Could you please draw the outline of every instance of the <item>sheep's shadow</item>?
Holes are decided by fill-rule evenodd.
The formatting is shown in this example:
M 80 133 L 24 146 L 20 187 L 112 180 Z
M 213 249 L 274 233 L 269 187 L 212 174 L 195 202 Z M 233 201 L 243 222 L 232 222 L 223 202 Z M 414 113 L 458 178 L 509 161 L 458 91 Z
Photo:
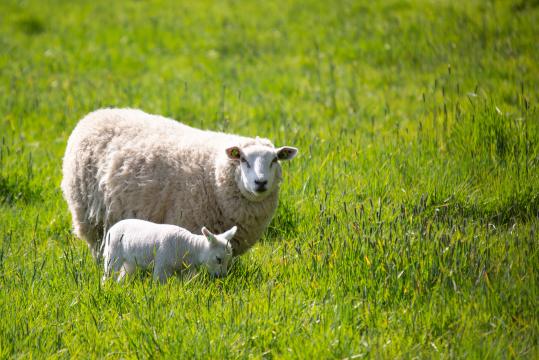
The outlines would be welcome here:
M 275 214 L 265 234 L 263 241 L 266 242 L 272 242 L 279 241 L 284 238 L 287 238 L 295 234 L 300 222 L 300 216 L 298 211 L 287 201 L 281 201 Z

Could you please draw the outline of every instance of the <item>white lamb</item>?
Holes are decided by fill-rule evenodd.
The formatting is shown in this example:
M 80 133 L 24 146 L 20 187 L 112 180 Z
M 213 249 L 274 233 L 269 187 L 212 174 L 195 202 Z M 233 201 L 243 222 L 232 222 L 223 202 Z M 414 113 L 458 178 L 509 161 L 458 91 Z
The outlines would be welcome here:
M 132 109 L 102 109 L 89 114 L 78 123 L 68 141 L 63 163 L 62 189 L 72 216 L 74 232 L 77 236 L 86 240 L 95 258 L 99 257 L 100 242 L 107 226 L 123 219 L 133 218 L 178 225 L 196 233 L 205 225 L 219 233 L 235 225 L 239 227 L 232 244 L 235 255 L 242 254 L 257 242 L 269 224 L 278 204 L 279 187 L 282 177 L 279 161 L 293 159 L 298 149 L 291 147 L 275 148 L 269 140 L 195 129 L 174 120 Z
M 137 267 L 148 268 L 153 262 L 154 266 L 153 274 L 154 279 L 164 283 L 171 275 L 183 269 L 205 265 L 210 273 L 215 276 L 223 276 L 227 274 L 229 261 L 232 257 L 232 248 L 230 242 L 237 230 L 235 226 L 221 235 L 215 235 L 203 226 L 202 231 L 203 235 L 196 235 L 178 226 L 165 224 L 159 224 L 137 219 L 127 219 L 117 223 L 110 228 L 106 235 L 104 250 L 104 271 L 103 282 L 114 273 L 118 273 L 116 281 L 120 282 L 126 274 L 132 274 Z

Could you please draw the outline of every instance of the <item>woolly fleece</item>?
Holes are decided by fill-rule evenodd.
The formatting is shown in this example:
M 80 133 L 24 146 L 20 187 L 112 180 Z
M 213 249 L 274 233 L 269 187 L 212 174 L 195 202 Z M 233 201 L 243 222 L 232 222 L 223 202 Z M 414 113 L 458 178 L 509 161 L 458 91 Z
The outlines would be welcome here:
M 168 118 L 133 109 L 101 109 L 89 114 L 78 123 L 68 141 L 63 163 L 63 178 L 61 186 L 72 217 L 74 234 L 86 240 L 95 258 L 100 257 L 99 246 L 105 230 L 113 224 L 123 219 L 134 218 L 160 223 L 175 224 L 197 234 L 205 224 L 214 233 L 221 233 L 235 225 L 239 227 L 233 241 L 234 255 L 241 255 L 257 242 L 269 224 L 278 204 L 279 185 L 282 179 L 280 164 L 277 170 L 275 186 L 267 197 L 260 201 L 251 201 L 242 196 L 235 179 L 240 175 L 238 163 L 228 158 L 224 150 L 234 145 L 243 148 L 257 144 L 274 148 L 273 144 L 267 139 L 245 137 L 193 128 Z

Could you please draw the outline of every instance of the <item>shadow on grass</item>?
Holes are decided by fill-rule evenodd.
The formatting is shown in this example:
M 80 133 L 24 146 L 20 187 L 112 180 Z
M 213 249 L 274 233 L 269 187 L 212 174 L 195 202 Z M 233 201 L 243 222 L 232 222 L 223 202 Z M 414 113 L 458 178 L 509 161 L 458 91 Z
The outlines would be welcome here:
M 511 193 L 501 198 L 490 201 L 485 200 L 479 203 L 475 202 L 473 203 L 463 200 L 450 198 L 445 200 L 437 199 L 435 196 L 423 197 L 420 203 L 404 206 L 416 216 L 423 217 L 434 217 L 435 221 L 445 223 L 451 223 L 458 219 L 472 219 L 499 226 L 510 226 L 516 221 L 527 221 L 534 218 L 539 218 L 539 194 L 531 186 L 518 192 Z
M 39 35 L 45 31 L 45 26 L 44 22 L 40 19 L 36 17 L 32 16 L 26 16 L 16 22 L 16 26 L 19 30 L 27 35 Z
M 32 202 L 42 200 L 42 189 L 31 185 L 27 180 L 21 180 L 16 177 L 14 178 L 7 178 L 0 175 L 0 204 L 5 204 L 12 205 L 17 202 L 21 201 L 26 204 Z
M 264 241 L 276 241 L 290 236 L 295 233 L 297 228 L 300 221 L 299 214 L 292 204 L 285 200 L 282 200 L 280 203 L 276 213 L 271 222 L 265 235 Z

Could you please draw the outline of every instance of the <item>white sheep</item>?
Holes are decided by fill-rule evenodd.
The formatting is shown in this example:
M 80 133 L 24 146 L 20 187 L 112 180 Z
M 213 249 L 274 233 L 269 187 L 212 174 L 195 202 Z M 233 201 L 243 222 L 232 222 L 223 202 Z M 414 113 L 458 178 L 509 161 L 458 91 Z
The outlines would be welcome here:
M 103 282 L 113 274 L 118 274 L 116 279 L 119 283 L 126 274 L 132 274 L 139 267 L 146 269 L 153 263 L 154 267 L 153 273 L 154 279 L 163 283 L 174 273 L 184 269 L 191 269 L 200 265 L 205 265 L 210 273 L 215 276 L 223 276 L 227 274 L 229 261 L 232 257 L 232 248 L 230 242 L 237 230 L 235 226 L 222 234 L 214 235 L 203 226 L 202 231 L 203 235 L 196 235 L 178 226 L 165 224 L 159 224 L 137 219 L 125 219 L 112 226 L 107 233 L 103 252 L 104 260 L 104 269 Z
M 268 226 L 278 204 L 279 187 L 282 177 L 279 161 L 293 159 L 298 149 L 290 147 L 275 148 L 269 140 L 195 129 L 174 120 L 132 109 L 102 109 L 89 114 L 78 123 L 68 141 L 63 163 L 62 190 L 72 216 L 74 233 L 87 242 L 95 258 L 99 258 L 100 242 L 107 227 L 122 219 L 133 218 L 178 225 L 196 233 L 205 225 L 216 231 L 222 232 L 234 225 L 238 225 L 238 232 L 232 243 L 235 256 L 241 254 L 255 244 Z

